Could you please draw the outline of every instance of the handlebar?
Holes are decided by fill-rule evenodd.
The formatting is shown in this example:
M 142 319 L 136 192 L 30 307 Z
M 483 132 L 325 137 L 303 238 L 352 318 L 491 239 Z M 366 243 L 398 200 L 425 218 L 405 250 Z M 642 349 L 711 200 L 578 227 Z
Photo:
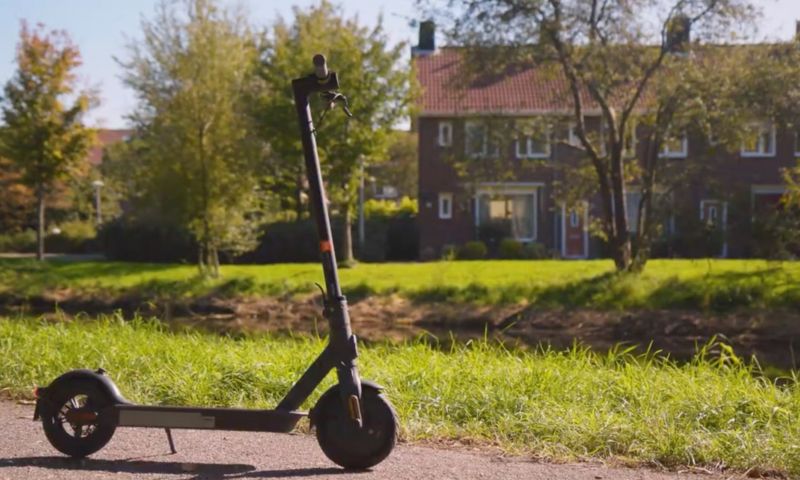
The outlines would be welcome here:
M 327 67 L 325 55 L 318 54 L 313 57 L 313 62 L 315 69 L 315 73 L 316 77 L 320 80 L 325 80 L 329 76 L 329 72 Z

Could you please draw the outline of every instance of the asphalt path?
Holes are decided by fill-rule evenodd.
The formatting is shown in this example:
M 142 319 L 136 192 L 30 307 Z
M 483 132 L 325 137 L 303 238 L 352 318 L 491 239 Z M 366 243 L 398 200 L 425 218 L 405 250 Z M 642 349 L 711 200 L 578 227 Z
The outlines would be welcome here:
M 399 445 L 389 458 L 372 470 L 365 472 L 346 472 L 330 462 L 319 449 L 314 437 L 306 434 L 280 434 L 177 430 L 172 433 L 179 453 L 171 455 L 163 430 L 120 428 L 106 448 L 87 459 L 75 460 L 64 457 L 48 444 L 39 422 L 31 421 L 33 406 L 0 401 L 0 479 L 17 480 L 62 479 L 263 479 L 276 478 L 357 480 L 492 479 L 558 480 L 710 480 L 738 478 L 733 476 L 697 473 L 661 472 L 650 469 L 613 468 L 598 464 L 553 464 L 536 462 L 529 459 L 502 457 L 495 453 L 460 449 L 444 449 L 406 445 Z

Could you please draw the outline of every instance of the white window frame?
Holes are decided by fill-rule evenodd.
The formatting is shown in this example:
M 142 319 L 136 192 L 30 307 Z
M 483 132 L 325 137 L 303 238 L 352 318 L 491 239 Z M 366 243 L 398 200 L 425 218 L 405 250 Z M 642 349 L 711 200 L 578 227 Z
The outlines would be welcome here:
M 544 152 L 532 152 L 533 138 L 524 134 L 515 140 L 515 151 L 517 159 L 546 159 L 551 157 L 551 131 L 548 126 L 545 131 L 546 144 L 546 148 Z M 525 143 L 525 147 L 524 151 L 520 148 L 523 143 L 523 139 Z
M 571 146 L 577 148 L 582 148 L 583 146 L 581 141 L 576 132 L 577 127 L 577 123 L 572 120 L 569 124 L 567 142 Z
M 453 194 L 448 192 L 441 192 L 438 196 L 438 218 L 443 220 L 447 220 L 452 219 L 453 211 Z
M 480 199 L 482 196 L 505 195 L 511 195 L 515 194 L 522 195 L 532 195 L 534 216 L 533 221 L 533 236 L 529 238 L 525 237 L 515 239 L 522 242 L 534 242 L 538 240 L 539 202 L 539 189 L 545 186 L 540 182 L 510 182 L 508 183 L 486 183 L 481 185 L 476 191 L 474 201 L 475 206 L 474 213 L 474 222 L 476 227 L 480 227 Z
M 743 141 L 740 150 L 740 156 L 744 158 L 755 158 L 776 157 L 776 129 L 774 123 L 769 122 L 768 128 L 771 138 L 771 147 L 770 151 L 765 151 L 762 142 L 763 138 L 761 134 L 765 130 L 758 130 L 759 135 L 758 144 L 758 151 L 746 151 L 745 146 Z M 759 129 L 763 129 L 768 123 L 757 123 L 752 125 L 753 128 Z
M 688 154 L 688 138 L 686 133 L 684 132 L 680 138 L 681 146 L 681 150 L 677 151 L 673 151 L 669 150 L 669 146 L 667 141 L 663 141 L 661 152 L 660 150 L 659 157 L 662 158 L 687 158 Z
M 499 149 L 497 145 L 492 144 L 490 137 L 490 131 L 489 126 L 485 121 L 475 120 L 467 120 L 464 124 L 464 134 L 465 154 L 472 158 L 478 158 L 493 157 L 499 155 Z M 469 150 L 470 146 L 470 135 L 468 131 L 472 128 L 481 128 L 483 132 L 482 148 L 481 151 L 475 152 Z
M 795 137 L 794 152 L 795 157 L 800 157 L 800 130 L 795 133 Z
M 453 130 L 453 125 L 451 121 L 440 121 L 438 124 L 438 130 L 437 145 L 441 147 L 448 147 L 452 146 Z

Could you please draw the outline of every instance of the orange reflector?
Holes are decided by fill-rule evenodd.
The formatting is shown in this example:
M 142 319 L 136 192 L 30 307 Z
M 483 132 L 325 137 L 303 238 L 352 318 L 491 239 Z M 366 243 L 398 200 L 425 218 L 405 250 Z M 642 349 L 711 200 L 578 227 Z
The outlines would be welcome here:
M 361 419 L 360 403 L 358 397 L 355 395 L 350 395 L 348 404 L 350 416 L 352 420 L 360 421 Z
M 331 252 L 332 248 L 331 242 L 328 240 L 322 240 L 324 241 L 320 241 L 320 251 L 324 253 L 327 252 Z

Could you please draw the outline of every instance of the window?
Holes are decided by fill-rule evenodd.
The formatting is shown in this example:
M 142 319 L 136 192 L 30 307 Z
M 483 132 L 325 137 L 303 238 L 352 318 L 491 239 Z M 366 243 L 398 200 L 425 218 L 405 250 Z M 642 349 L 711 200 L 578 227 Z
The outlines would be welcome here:
M 535 240 L 537 235 L 536 190 L 531 191 L 510 191 L 506 193 L 489 193 L 479 194 L 477 203 L 478 209 L 476 220 L 479 227 L 502 233 L 502 235 L 509 236 L 517 240 L 525 242 Z
M 574 228 L 578 227 L 580 225 L 580 221 L 579 214 L 577 211 L 573 210 L 570 214 L 570 226 Z
M 641 201 L 641 192 L 637 191 L 626 192 L 626 214 L 629 232 L 638 232 L 638 222 L 639 208 Z
M 495 156 L 500 152 L 496 143 L 491 141 L 488 125 L 484 122 L 476 121 L 467 121 L 465 124 L 465 151 L 468 156 L 475 157 Z
M 515 142 L 516 148 L 516 157 L 520 159 L 529 158 L 548 158 L 550 155 L 550 135 L 549 128 L 529 122 L 522 122 L 517 125 L 518 137 Z
M 708 213 L 707 222 L 712 225 L 715 225 L 717 222 L 717 207 L 712 205 L 708 207 Z
M 577 133 L 577 126 L 575 122 L 571 122 L 569 126 L 567 141 L 569 145 L 574 147 L 581 148 L 582 144 L 580 139 Z
M 800 131 L 799 131 L 795 133 L 795 142 L 794 153 L 796 157 L 800 157 Z
M 452 122 L 448 121 L 440 121 L 438 125 L 438 146 L 444 147 L 448 147 L 452 145 Z
M 452 211 L 453 193 L 440 193 L 438 197 L 439 217 L 441 219 L 452 219 Z
M 775 156 L 775 141 L 776 133 L 774 125 L 763 123 L 754 124 L 746 134 L 741 147 L 741 157 L 756 157 Z
M 688 155 L 688 139 L 685 133 L 679 136 L 674 136 L 667 133 L 664 139 L 661 151 L 659 156 L 663 158 L 686 158 Z

